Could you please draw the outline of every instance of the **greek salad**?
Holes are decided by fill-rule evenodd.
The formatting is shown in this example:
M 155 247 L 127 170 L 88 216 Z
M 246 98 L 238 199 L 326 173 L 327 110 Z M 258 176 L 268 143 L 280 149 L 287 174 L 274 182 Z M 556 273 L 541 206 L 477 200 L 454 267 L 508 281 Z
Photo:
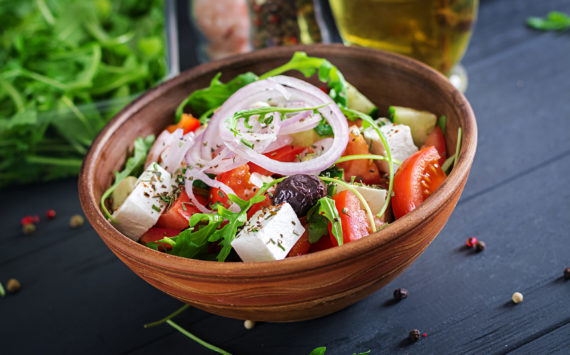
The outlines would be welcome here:
M 123 170 L 116 172 L 114 182 L 101 198 L 102 211 L 118 230 L 130 238 L 158 251 L 179 256 L 206 260 L 251 262 L 277 260 L 306 254 L 351 242 L 365 237 L 415 209 L 442 184 L 457 158 L 457 153 L 447 159 L 444 136 L 446 119 L 429 112 L 391 105 L 385 118 L 378 118 L 378 109 L 373 103 L 345 80 L 341 72 L 326 59 L 307 56 L 305 52 L 296 52 L 288 63 L 259 76 L 249 72 L 240 75 L 226 83 L 220 81 L 220 73 L 213 78 L 209 87 L 193 92 L 177 108 L 175 121 L 157 136 L 138 137 Z M 296 70 L 308 77 L 317 74 L 324 87 L 319 87 L 282 73 Z M 457 152 L 461 133 L 459 129 Z

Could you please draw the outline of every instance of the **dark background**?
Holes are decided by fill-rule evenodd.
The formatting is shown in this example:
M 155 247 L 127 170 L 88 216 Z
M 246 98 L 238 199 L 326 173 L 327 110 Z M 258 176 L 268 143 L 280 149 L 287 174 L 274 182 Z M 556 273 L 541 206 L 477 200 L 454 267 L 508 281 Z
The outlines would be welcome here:
M 333 315 L 316 320 L 289 324 L 259 323 L 252 331 L 244 330 L 243 321 L 219 317 L 191 308 L 174 320 L 205 340 L 235 354 L 307 354 L 316 346 L 327 346 L 328 354 L 350 354 L 371 349 L 373 354 L 386 353 L 434 354 L 449 353 L 570 353 L 570 282 L 562 278 L 564 268 L 570 265 L 570 32 L 539 32 L 524 26 L 527 16 L 544 16 L 550 9 L 570 13 L 570 3 L 566 0 L 483 0 L 473 38 L 463 62 L 469 74 L 469 87 L 466 93 L 478 119 L 479 136 L 478 149 L 469 180 L 459 204 L 444 229 L 422 256 L 396 280 L 361 302 Z M 0 353 L 80 353 L 84 354 L 153 353 L 161 352 L 200 354 L 208 351 L 166 325 L 144 330 L 143 324 L 161 318 L 180 307 L 180 303 L 148 285 L 123 265 L 106 247 L 88 224 L 75 231 L 68 227 L 69 216 L 81 212 L 75 180 L 13 188 L 1 191 L 0 224 L 0 282 L 15 277 L 23 283 L 21 292 L 0 299 Z M 28 237 L 21 234 L 19 220 L 26 214 L 42 215 L 37 233 Z M 476 236 L 488 244 L 485 252 L 477 253 L 462 247 L 468 236 Z M 410 293 L 409 298 L 397 304 L 391 302 L 393 289 L 404 286 Z M 413 345 L 405 339 L 413 327 L 429 335 Z M 514 306 L 509 300 L 515 290 L 524 293 L 524 302 Z M 59 216 L 48 223 L 42 216 L 48 208 L 54 208 Z

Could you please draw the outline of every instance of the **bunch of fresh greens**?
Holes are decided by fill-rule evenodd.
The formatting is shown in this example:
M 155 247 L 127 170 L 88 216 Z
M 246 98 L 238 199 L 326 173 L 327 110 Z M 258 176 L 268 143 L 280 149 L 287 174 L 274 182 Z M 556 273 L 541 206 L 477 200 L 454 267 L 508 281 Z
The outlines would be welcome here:
M 2 2 L 0 9 L 0 20 L 2 27 L 0 34 L 0 187 L 11 184 L 53 179 L 78 174 L 83 157 L 95 136 L 108 120 L 136 94 L 153 85 L 166 75 L 165 61 L 163 1 L 157 0 L 143 2 L 134 0 L 20 0 Z
M 545 18 L 537 17 L 529 17 L 527 20 L 527 24 L 531 27 L 538 30 L 546 31 L 550 31 L 554 30 L 561 31 L 565 30 L 570 29 L 570 16 L 564 13 L 556 11 L 551 11 Z
M 335 205 L 335 201 L 329 197 L 323 197 L 307 212 L 308 234 L 309 242 L 313 244 L 317 242 L 322 237 L 328 235 L 328 230 L 329 222 L 331 225 L 331 232 L 337 241 L 338 245 L 343 245 L 343 233 L 339 215 Z

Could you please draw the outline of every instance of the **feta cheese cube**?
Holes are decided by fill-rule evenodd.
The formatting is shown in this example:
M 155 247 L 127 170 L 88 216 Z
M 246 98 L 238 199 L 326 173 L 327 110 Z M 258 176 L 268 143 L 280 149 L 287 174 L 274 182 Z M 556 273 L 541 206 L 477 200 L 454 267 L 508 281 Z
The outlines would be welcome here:
M 365 200 L 367 201 L 371 211 L 375 216 L 378 212 L 379 213 L 386 199 L 387 191 L 383 189 L 375 188 L 366 186 L 358 185 L 352 185 L 359 193 L 361 193 Z M 336 194 L 348 189 L 340 184 L 336 186 Z M 364 208 L 364 207 L 361 203 L 361 207 Z
M 138 241 L 143 234 L 155 224 L 163 211 L 165 207 L 165 203 L 157 196 L 161 194 L 168 194 L 172 191 L 171 180 L 171 175 L 157 163 L 151 163 L 138 179 L 133 190 L 117 210 L 112 215 L 117 229 L 135 241 Z
M 306 231 L 289 203 L 282 204 L 263 209 L 255 213 L 236 236 L 231 244 L 237 253 L 244 262 L 265 261 L 284 259 L 301 236 Z
M 259 188 L 261 188 L 262 187 L 264 183 L 269 183 L 273 181 L 274 180 L 272 177 L 264 175 L 255 172 L 251 174 L 249 182 Z
M 402 162 L 419 150 L 414 144 L 411 133 L 410 127 L 402 124 L 387 124 L 380 127 L 380 129 L 386 138 L 388 146 L 390 147 L 392 158 Z M 364 137 L 370 147 L 371 154 L 381 155 L 385 155 L 385 150 L 381 140 L 377 132 L 371 127 L 369 127 L 363 131 Z M 389 166 L 387 161 L 375 160 L 376 163 L 380 171 L 387 173 L 389 172 Z M 393 164 L 394 173 L 400 165 Z

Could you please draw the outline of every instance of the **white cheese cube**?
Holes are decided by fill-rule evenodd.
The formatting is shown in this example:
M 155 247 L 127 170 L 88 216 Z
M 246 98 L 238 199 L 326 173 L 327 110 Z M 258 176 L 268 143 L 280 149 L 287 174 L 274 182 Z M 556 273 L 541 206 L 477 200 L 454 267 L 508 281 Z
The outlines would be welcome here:
M 269 183 L 273 181 L 274 180 L 272 177 L 264 175 L 255 172 L 251 174 L 249 182 L 259 188 L 261 188 L 262 187 L 264 183 Z
M 116 228 L 133 240 L 138 241 L 143 234 L 155 224 L 165 208 L 165 203 L 157 196 L 163 194 L 168 194 L 172 191 L 171 180 L 171 175 L 157 163 L 151 163 L 138 179 L 133 190 L 122 204 L 112 215 Z
M 380 129 L 386 138 L 386 140 L 391 152 L 392 158 L 401 162 L 405 160 L 419 150 L 414 144 L 411 133 L 410 127 L 402 124 L 387 124 L 380 127 Z M 363 131 L 364 137 L 370 147 L 371 154 L 381 155 L 385 156 L 385 150 L 381 140 L 377 132 L 371 127 L 369 127 Z M 389 166 L 387 161 L 379 160 L 375 160 L 376 163 L 380 171 L 387 173 L 389 172 Z M 393 164 L 394 173 L 400 165 Z
M 368 202 L 371 212 L 375 215 L 379 213 L 386 199 L 387 191 L 383 189 L 375 188 L 366 186 L 356 185 L 352 185 L 364 198 Z M 338 184 L 336 187 L 336 194 L 348 189 L 342 185 Z M 364 208 L 364 207 L 361 203 L 361 207 Z
M 237 253 L 244 262 L 248 262 L 278 260 L 284 259 L 301 236 L 305 230 L 289 203 L 285 203 L 278 206 L 273 206 L 269 208 L 263 209 L 255 213 L 236 236 L 231 244 Z

